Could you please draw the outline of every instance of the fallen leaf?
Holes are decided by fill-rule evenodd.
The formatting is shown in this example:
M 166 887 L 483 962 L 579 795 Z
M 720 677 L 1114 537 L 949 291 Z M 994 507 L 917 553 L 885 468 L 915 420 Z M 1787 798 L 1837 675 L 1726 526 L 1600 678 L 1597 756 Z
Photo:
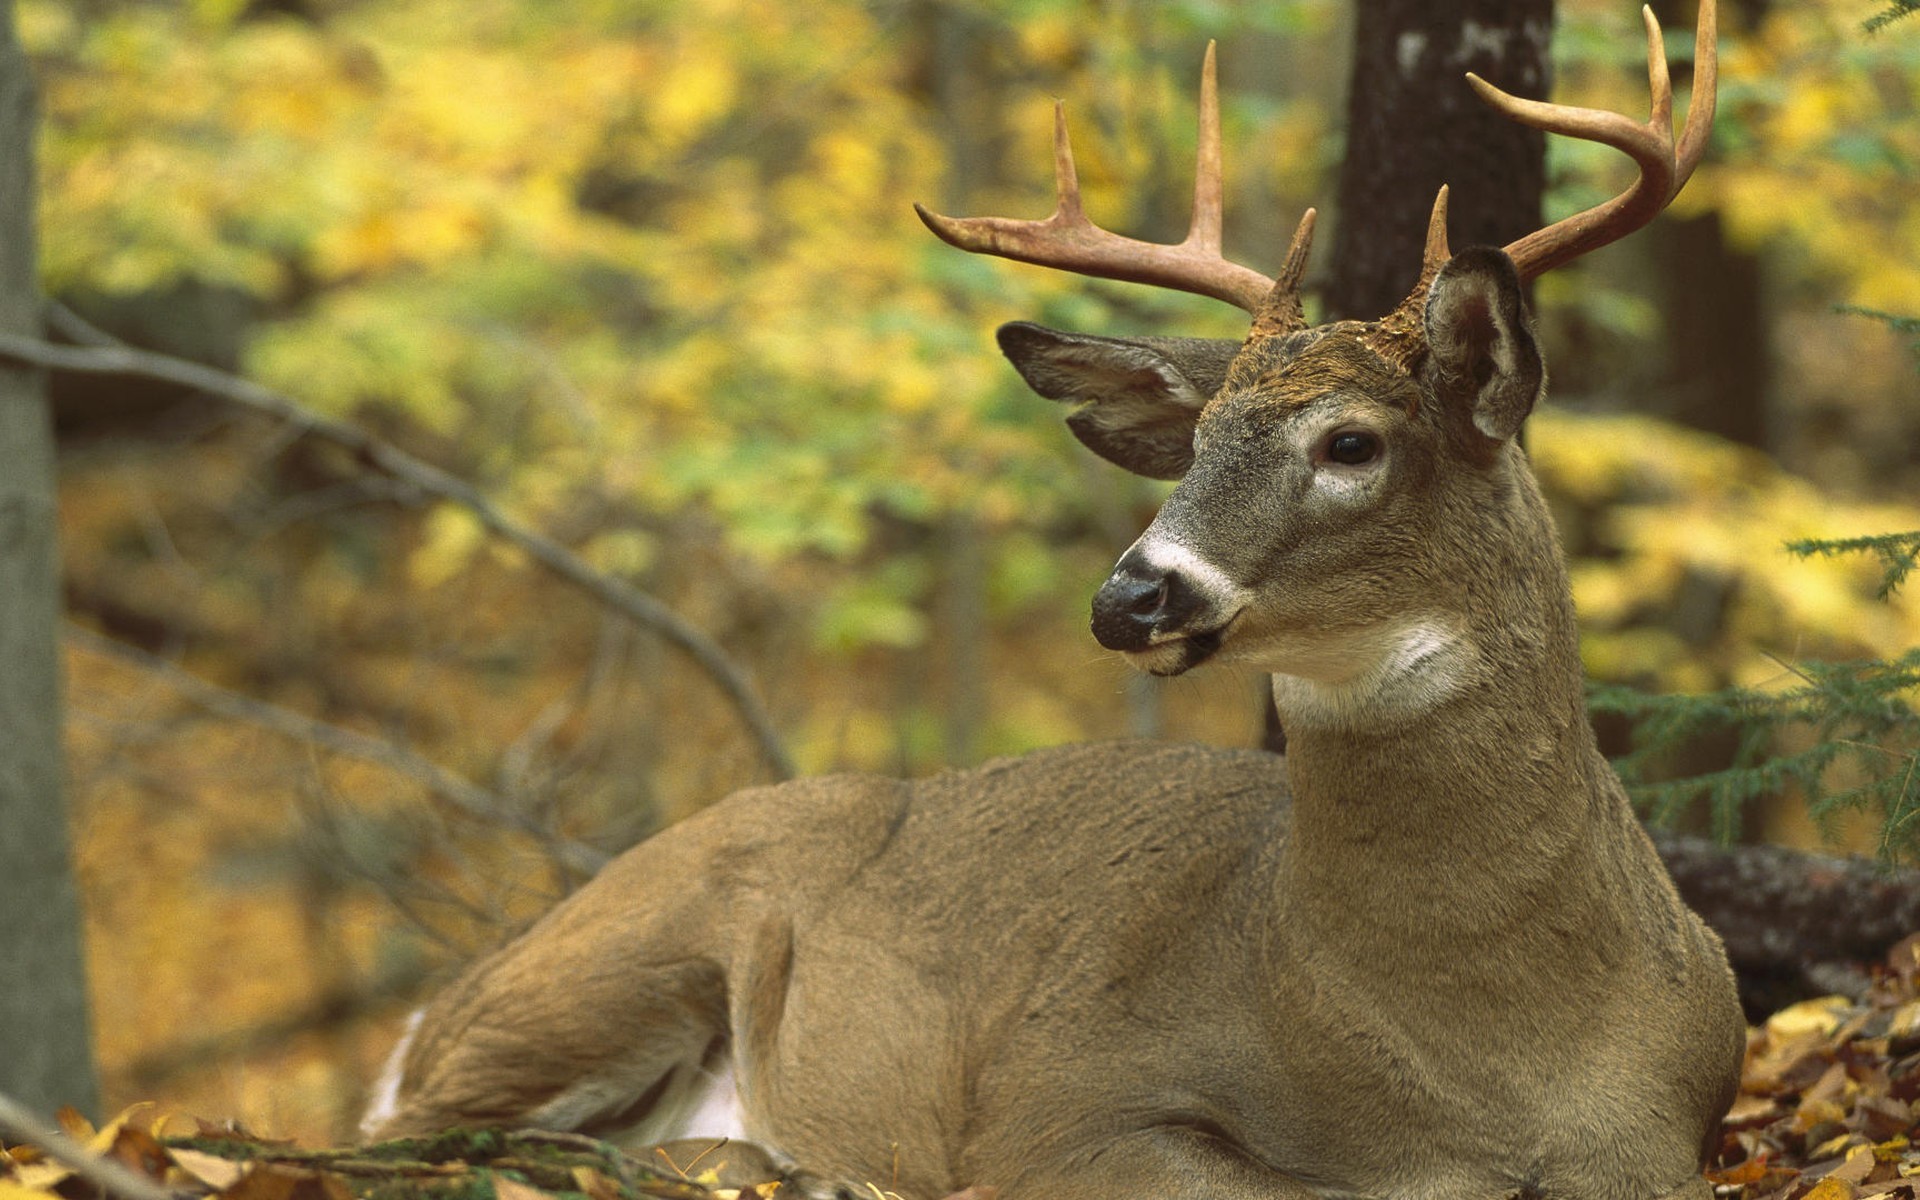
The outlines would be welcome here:
M 89 1120 L 73 1106 L 62 1106 L 55 1112 L 55 1120 L 60 1129 L 70 1137 L 83 1142 L 93 1138 L 94 1128 Z
M 190 1177 L 218 1192 L 224 1192 L 235 1184 L 246 1171 L 246 1165 L 203 1152 L 185 1148 L 175 1148 L 168 1151 L 172 1161 Z
M 1762 1153 L 1737 1166 L 1722 1170 L 1707 1170 L 1706 1176 L 1710 1183 L 1721 1186 L 1730 1185 L 1743 1186 L 1757 1182 L 1767 1174 L 1768 1164 L 1766 1156 Z M 965 1193 L 955 1193 L 956 1197 Z M 947 1199 L 954 1200 L 954 1196 Z
M 1820 1143 L 1808 1151 L 1806 1155 L 1807 1160 L 1815 1162 L 1842 1154 L 1857 1135 L 1848 1132 L 1840 1134 Z
M 1845 1180 L 1851 1184 L 1858 1185 L 1863 1183 L 1876 1165 L 1873 1147 L 1869 1145 L 1861 1145 L 1848 1150 L 1844 1163 L 1828 1174 L 1827 1178 Z
M 1825 1037 L 1838 1028 L 1845 1016 L 1853 1007 L 1853 1001 L 1844 996 L 1830 995 L 1800 1002 L 1781 1010 L 1768 1018 L 1763 1027 L 1770 1039 L 1787 1040 L 1810 1033 Z

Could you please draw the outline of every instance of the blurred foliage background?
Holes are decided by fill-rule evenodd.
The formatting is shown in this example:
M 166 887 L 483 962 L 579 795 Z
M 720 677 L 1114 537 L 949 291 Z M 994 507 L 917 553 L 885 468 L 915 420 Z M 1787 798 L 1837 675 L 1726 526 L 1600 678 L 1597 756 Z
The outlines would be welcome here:
M 131 342 L 245 374 L 476 482 L 512 515 L 669 604 L 751 671 L 802 770 L 925 771 L 1046 744 L 1132 732 L 1254 744 L 1257 680 L 1220 673 L 1159 685 L 1131 679 L 1085 635 L 1086 597 L 1150 515 L 1161 491 L 1094 462 L 992 351 L 991 329 L 1014 318 L 1091 331 L 1242 335 L 1242 317 L 1218 304 L 962 256 L 924 233 L 908 202 L 959 212 L 1044 213 L 1052 98 L 1067 98 L 1090 212 L 1110 228 L 1170 239 L 1184 226 L 1197 69 L 1207 38 L 1221 42 L 1230 256 L 1271 271 L 1302 207 L 1331 211 L 1351 12 L 1334 1 L 820 0 L 19 0 L 18 19 L 42 85 L 43 264 L 50 295 Z M 732 709 L 701 670 L 496 542 L 460 507 L 422 504 L 345 453 L 179 388 L 63 375 L 57 382 L 67 603 L 76 625 L 146 652 L 139 660 L 77 634 L 69 644 L 70 765 L 107 1109 L 145 1098 L 290 1134 L 342 1136 L 408 1000 L 434 968 L 491 942 L 578 879 L 582 847 L 607 853 L 767 772 Z M 1572 553 L 1589 669 L 1598 679 L 1658 690 L 1791 686 L 1800 661 L 1896 654 L 1920 640 L 1920 598 L 1878 599 L 1875 562 L 1785 555 L 1785 541 L 1920 528 L 1920 338 L 1835 306 L 1920 311 L 1920 22 L 1864 33 L 1861 0 L 1737 1 L 1724 12 L 1722 111 L 1710 159 L 1662 224 L 1542 283 L 1537 297 L 1556 384 L 1529 437 Z M 1555 44 L 1556 98 L 1640 112 L 1645 50 L 1631 3 L 1561 0 Z M 1604 148 L 1552 144 L 1550 216 L 1613 194 L 1625 168 Z M 484 820 L 437 800 L 421 762 L 470 782 L 511 814 Z M 236 695 L 395 751 L 380 763 L 223 698 Z M 1754 836 L 1808 838 L 1791 803 L 1751 814 Z

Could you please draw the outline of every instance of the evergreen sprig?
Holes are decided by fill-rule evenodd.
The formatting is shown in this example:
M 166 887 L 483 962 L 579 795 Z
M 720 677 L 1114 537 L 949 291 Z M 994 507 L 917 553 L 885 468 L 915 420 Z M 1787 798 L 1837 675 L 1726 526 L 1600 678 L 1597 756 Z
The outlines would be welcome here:
M 1910 699 L 1920 687 L 1920 646 L 1890 660 L 1795 664 L 1798 685 L 1778 692 L 1735 687 L 1701 695 L 1652 695 L 1619 685 L 1595 685 L 1589 699 L 1594 713 L 1625 717 L 1633 723 L 1632 749 L 1614 762 L 1634 798 L 1657 823 L 1669 824 L 1704 801 L 1716 837 L 1728 842 L 1738 836 L 1747 804 L 1797 789 L 1823 832 L 1845 811 L 1865 810 L 1880 818 L 1879 854 L 1887 861 L 1920 861 L 1920 717 Z M 1920 531 L 1831 540 L 1808 539 L 1788 544 L 1790 552 L 1803 556 L 1873 552 L 1885 569 L 1879 593 L 1883 600 L 1899 588 L 1920 558 Z M 1656 778 L 1680 749 L 1717 735 L 1733 737 L 1732 762 L 1724 768 L 1675 779 Z M 1783 750 L 1789 732 L 1797 732 L 1804 749 Z
M 1788 542 L 1785 549 L 1800 557 L 1820 556 L 1825 557 L 1870 551 L 1880 558 L 1884 573 L 1876 596 L 1883 600 L 1889 598 L 1904 582 L 1920 560 L 1920 530 L 1833 540 L 1805 539 Z
M 1887 860 L 1920 860 L 1920 718 L 1907 698 L 1920 684 L 1920 647 L 1892 660 L 1803 664 L 1794 668 L 1801 683 L 1778 693 L 1735 687 L 1701 695 L 1652 695 L 1619 685 L 1596 685 L 1589 699 L 1594 713 L 1624 716 L 1634 723 L 1632 751 L 1615 761 L 1634 798 L 1657 823 L 1669 824 L 1699 803 L 1706 803 L 1715 836 L 1728 842 L 1738 836 L 1748 803 L 1797 790 L 1824 831 L 1841 812 L 1871 811 L 1881 819 L 1880 855 Z M 1655 779 L 1677 750 L 1717 735 L 1732 735 L 1735 747 L 1728 767 L 1678 779 Z M 1782 751 L 1790 731 L 1806 748 Z
M 1887 26 L 1920 10 L 1920 0 L 1893 0 L 1893 5 L 1863 22 L 1863 29 L 1869 34 L 1875 34 Z

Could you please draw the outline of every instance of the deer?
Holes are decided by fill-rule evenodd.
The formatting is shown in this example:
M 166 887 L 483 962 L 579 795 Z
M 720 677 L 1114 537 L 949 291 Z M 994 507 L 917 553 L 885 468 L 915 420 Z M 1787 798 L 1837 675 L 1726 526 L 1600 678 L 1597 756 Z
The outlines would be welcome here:
M 1236 304 L 1252 318 L 1245 341 L 1093 336 L 1016 322 L 999 329 L 998 345 L 1038 395 L 1070 405 L 1068 425 L 1091 451 L 1129 471 L 1178 483 L 1093 597 L 1091 629 L 1100 645 L 1154 676 L 1231 662 L 1267 674 L 1290 740 L 1286 755 L 1140 741 L 1065 746 L 911 781 L 839 774 L 744 790 L 638 845 L 509 944 L 476 962 L 414 1017 L 362 1132 L 375 1139 L 460 1125 L 531 1126 L 653 1142 L 698 1133 L 749 1138 L 778 1155 L 802 1195 L 1027 1198 L 1711 1200 L 1702 1171 L 1737 1083 L 1745 1030 L 1722 944 L 1677 895 L 1587 722 L 1570 587 L 1556 531 L 1517 436 L 1546 385 L 1522 283 L 1646 225 L 1673 199 L 1704 153 L 1714 107 L 1716 7 L 1701 0 L 1693 96 L 1677 142 L 1660 27 L 1646 9 L 1651 119 L 1518 99 L 1471 75 L 1468 83 L 1511 120 L 1621 149 L 1639 168 L 1625 192 L 1503 247 L 1448 248 L 1446 188 L 1437 195 L 1416 287 L 1383 319 L 1308 324 L 1300 294 L 1316 215 L 1307 210 L 1273 279 L 1222 255 L 1218 100 L 1211 47 L 1203 73 L 1195 213 L 1183 243 L 1147 243 L 1099 229 L 1083 214 L 1063 113 L 1055 108 L 1056 212 L 1044 221 L 919 215 L 954 246 L 1079 273 L 1186 290 Z

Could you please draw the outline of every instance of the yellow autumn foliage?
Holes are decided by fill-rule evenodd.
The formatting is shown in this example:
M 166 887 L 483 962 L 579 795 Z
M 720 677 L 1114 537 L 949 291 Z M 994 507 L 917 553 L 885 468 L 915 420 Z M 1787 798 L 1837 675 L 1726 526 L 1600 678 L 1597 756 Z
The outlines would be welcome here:
M 507 511 L 666 602 L 749 668 L 804 768 L 910 771 L 1155 723 L 1165 735 L 1246 744 L 1257 736 L 1253 681 L 1221 673 L 1143 695 L 1085 636 L 1085 598 L 1161 493 L 1094 463 L 992 351 L 991 329 L 1014 318 L 1091 331 L 1239 336 L 1240 317 L 1211 304 L 969 258 L 933 242 L 908 205 L 1041 217 L 1051 205 L 1050 110 L 1066 97 L 1088 209 L 1127 233 L 1171 237 L 1190 182 L 1193 77 L 1207 38 L 1222 39 L 1229 249 L 1268 268 L 1300 209 L 1333 194 L 1347 9 L 1328 0 L 1186 5 L 987 4 L 961 9 L 853 3 L 363 0 L 286 4 L 15 1 L 42 90 L 42 262 L 48 292 L 86 311 L 189 313 L 182 296 L 232 298 L 240 369 L 329 415 L 359 421 L 483 487 Z M 412 751 L 515 804 L 530 825 L 608 851 L 763 775 L 731 711 L 702 672 L 490 543 L 465 511 L 366 490 L 366 472 L 279 430 L 234 424 L 187 405 L 180 423 L 70 453 L 61 493 L 68 594 L 77 613 L 233 692 Z M 1857 4 L 1772 5 L 1756 29 L 1728 19 L 1721 135 L 1678 209 L 1719 214 L 1738 246 L 1764 253 L 1790 471 L 1768 456 L 1637 415 L 1601 367 L 1533 421 L 1531 449 L 1568 535 L 1591 672 L 1666 689 L 1769 682 L 1802 656 L 1888 655 L 1920 641 L 1915 598 L 1876 601 L 1871 563 L 1789 558 L 1782 542 L 1920 527 L 1912 468 L 1864 469 L 1920 426 L 1920 387 L 1901 339 L 1832 305 L 1913 311 L 1920 288 L 1920 208 L 1909 195 L 1920 152 L 1920 36 L 1861 37 Z M 409 772 L 207 715 L 154 676 L 74 647 L 68 656 L 69 740 L 101 1050 L 111 1103 L 152 1096 L 283 1132 L 342 1134 L 406 998 L 368 981 L 417 978 L 528 918 L 575 877 L 540 836 L 464 815 Z M 1564 96 L 1638 112 L 1646 103 L 1633 5 L 1563 0 L 1557 67 Z M 1644 355 L 1665 319 L 1644 261 L 1618 256 L 1542 283 L 1545 329 L 1604 326 Z M 1555 143 L 1553 207 L 1562 213 L 1611 193 L 1627 168 L 1611 150 Z M 352 1018 L 258 1045 L 244 1040 L 335 991 L 362 996 Z M 1557 371 L 1593 353 L 1568 337 L 1548 348 Z

